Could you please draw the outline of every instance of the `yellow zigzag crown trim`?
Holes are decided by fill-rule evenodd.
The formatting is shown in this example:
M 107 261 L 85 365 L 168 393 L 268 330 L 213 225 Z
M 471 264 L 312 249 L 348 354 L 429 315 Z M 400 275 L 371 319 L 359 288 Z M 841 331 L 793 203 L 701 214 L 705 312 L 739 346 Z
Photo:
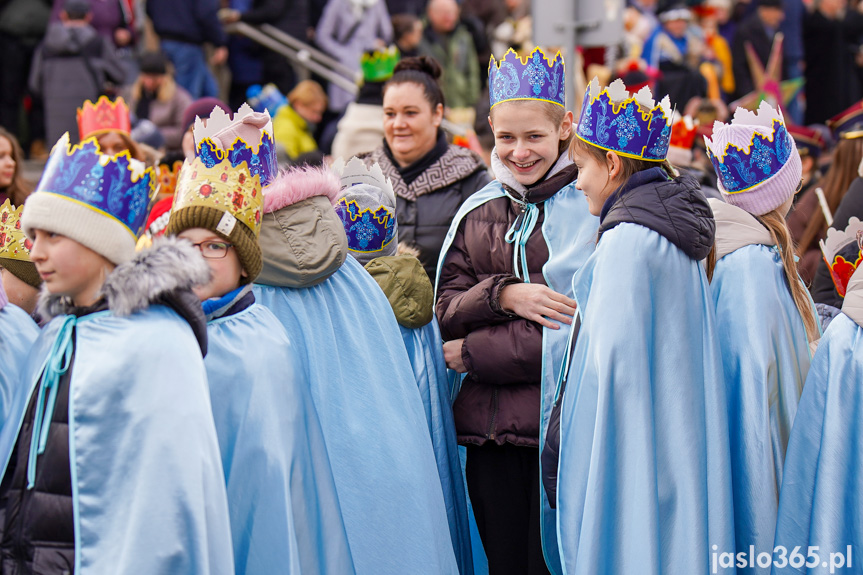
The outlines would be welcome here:
M 10 201 L 6 200 L 0 207 L 0 259 L 4 259 L 15 260 L 25 262 L 30 262 L 30 243 L 23 231 L 20 218 L 23 210 L 23 205 L 16 208 L 12 206 Z
M 497 60 L 492 53 L 490 57 L 488 72 L 490 72 L 494 65 L 499 70 L 502 63 L 510 57 L 510 53 L 515 58 L 519 60 L 522 66 L 527 66 L 528 62 L 532 59 L 534 53 L 539 52 L 543 60 L 550 70 L 553 68 L 555 63 L 559 60 L 561 65 L 566 65 L 561 52 L 557 50 L 553 58 L 549 59 L 549 57 L 541 47 L 537 46 L 527 55 L 523 57 L 519 56 L 517 52 L 513 48 L 509 48 L 505 53 L 503 57 Z
M 260 231 L 263 208 L 263 197 L 260 176 L 252 176 L 244 163 L 234 168 L 229 160 L 219 162 L 212 168 L 208 168 L 198 157 L 186 161 L 180 173 L 172 207 L 175 212 L 187 207 L 198 206 L 213 208 L 230 214 L 249 228 L 257 237 Z

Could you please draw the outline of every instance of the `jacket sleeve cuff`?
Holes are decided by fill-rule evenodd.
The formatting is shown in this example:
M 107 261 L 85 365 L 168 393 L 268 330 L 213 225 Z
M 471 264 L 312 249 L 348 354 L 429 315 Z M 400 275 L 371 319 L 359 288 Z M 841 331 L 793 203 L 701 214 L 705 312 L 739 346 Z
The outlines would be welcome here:
M 517 315 L 503 309 L 500 302 L 501 293 L 505 287 L 518 283 L 522 283 L 521 280 L 513 275 L 507 275 L 501 277 L 492 288 L 491 293 L 491 297 L 489 303 L 492 311 L 501 316 L 508 318 L 515 318 Z

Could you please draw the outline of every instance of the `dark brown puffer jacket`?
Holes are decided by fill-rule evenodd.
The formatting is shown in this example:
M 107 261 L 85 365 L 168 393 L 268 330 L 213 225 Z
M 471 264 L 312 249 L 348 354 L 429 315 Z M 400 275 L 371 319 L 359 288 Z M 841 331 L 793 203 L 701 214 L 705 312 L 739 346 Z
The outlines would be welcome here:
M 505 235 L 522 211 L 518 203 L 504 196 L 487 202 L 465 216 L 447 254 L 440 276 L 436 311 L 444 341 L 465 338 L 462 356 L 468 373 L 453 407 L 458 443 L 480 445 L 488 441 L 534 447 L 538 446 L 542 357 L 542 328 L 539 324 L 505 313 L 499 305 L 500 292 L 506 285 L 519 282 L 513 271 L 513 245 L 505 242 Z M 572 165 L 529 190 L 526 200 L 539 206 L 539 218 L 526 245 L 527 260 L 531 283 L 546 284 L 541 270 L 549 257 L 548 247 L 541 231 L 544 215 L 544 202 L 576 178 L 577 169 Z

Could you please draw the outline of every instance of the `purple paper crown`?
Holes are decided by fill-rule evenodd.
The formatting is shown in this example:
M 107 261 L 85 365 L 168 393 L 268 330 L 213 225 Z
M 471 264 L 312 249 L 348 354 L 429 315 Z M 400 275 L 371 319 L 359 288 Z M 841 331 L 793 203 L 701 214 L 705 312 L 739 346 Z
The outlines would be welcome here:
M 536 47 L 526 60 L 522 60 L 511 47 L 500 61 L 496 61 L 493 54 L 490 59 L 488 78 L 491 108 L 501 102 L 513 100 L 535 100 L 546 101 L 565 106 L 565 63 L 559 51 L 550 62 L 541 48 Z
M 621 80 L 616 80 L 607 88 L 601 89 L 595 77 L 586 90 L 576 135 L 585 142 L 604 149 L 613 151 L 623 156 L 650 161 L 663 161 L 666 157 L 671 135 L 673 114 L 668 96 L 656 105 L 649 88 L 644 87 L 631 97 Z
M 383 205 L 375 209 L 361 210 L 357 202 L 343 197 L 335 206 L 335 210 L 344 226 L 348 240 L 349 249 L 356 252 L 377 252 L 383 250 L 395 238 L 396 220 L 394 213 Z
M 235 168 L 243 163 L 247 164 L 251 176 L 259 175 L 262 187 L 270 184 L 278 174 L 278 168 L 273 140 L 270 134 L 264 130 L 261 136 L 261 140 L 256 150 L 238 137 L 227 151 L 223 151 L 218 144 L 207 138 L 198 143 L 197 155 L 208 168 L 212 168 L 227 158 Z
M 789 161 L 793 147 L 792 139 L 785 126 L 781 111 L 773 109 L 764 101 L 756 114 L 742 108 L 738 108 L 730 125 L 718 123 L 714 128 L 712 138 L 705 137 L 707 152 L 724 191 L 729 194 L 745 192 L 771 178 Z
M 68 132 L 54 146 L 38 185 L 34 193 L 49 193 L 62 196 L 98 211 L 118 221 L 137 237 L 145 224 L 151 202 L 156 192 L 156 179 L 151 168 L 147 168 L 143 163 L 130 158 L 128 151 L 113 156 L 103 155 L 94 136 L 70 148 Z

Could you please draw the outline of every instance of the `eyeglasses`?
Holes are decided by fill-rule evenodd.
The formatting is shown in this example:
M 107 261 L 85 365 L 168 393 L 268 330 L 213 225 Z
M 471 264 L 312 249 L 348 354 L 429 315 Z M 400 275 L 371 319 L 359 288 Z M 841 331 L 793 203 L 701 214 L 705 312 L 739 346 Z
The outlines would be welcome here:
M 206 242 L 195 243 L 191 244 L 195 247 L 199 249 L 203 257 L 209 259 L 222 259 L 227 255 L 228 251 L 234 245 L 230 243 L 217 241 L 204 241 Z

